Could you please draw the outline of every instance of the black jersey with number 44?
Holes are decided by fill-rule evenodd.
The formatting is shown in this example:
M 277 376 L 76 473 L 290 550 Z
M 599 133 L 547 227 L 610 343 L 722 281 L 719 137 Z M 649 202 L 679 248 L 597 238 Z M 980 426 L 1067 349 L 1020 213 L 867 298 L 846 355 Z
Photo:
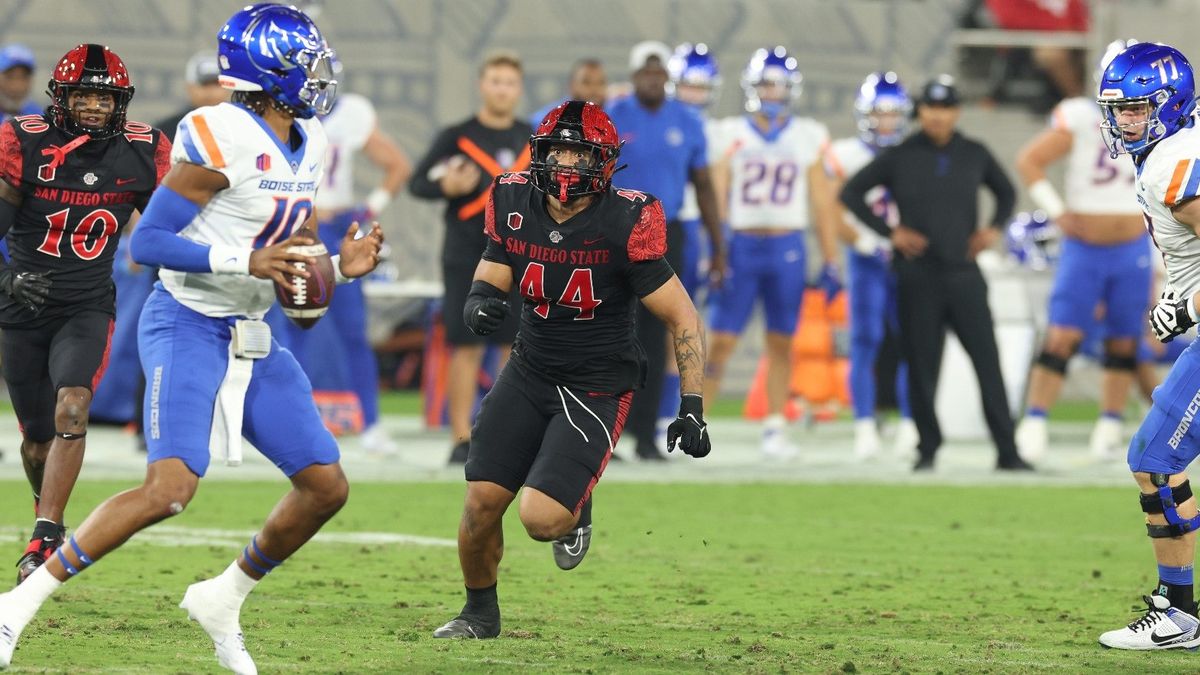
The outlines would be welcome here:
M 510 266 L 524 302 L 513 357 L 554 382 L 600 393 L 617 393 L 642 386 L 645 375 L 645 356 L 635 337 L 636 300 L 655 291 L 670 279 L 674 272 L 663 258 L 666 248 L 666 224 L 661 204 L 651 194 L 614 187 L 596 195 L 592 204 L 562 224 L 553 220 L 547 212 L 544 193 L 534 188 L 527 173 L 509 173 L 498 176 L 484 217 L 488 242 L 483 259 Z
M 22 203 L 7 233 L 10 263 L 16 271 L 47 274 L 51 282 L 49 297 L 38 314 L 0 293 L 0 326 L 31 326 L 61 316 L 82 305 L 113 312 L 115 295 L 111 270 L 120 232 L 135 209 L 142 210 L 169 167 L 170 141 L 158 130 L 138 122 L 127 122 L 123 133 L 108 139 L 90 139 L 66 134 L 38 114 L 15 117 L 0 125 L 0 178 L 21 193 Z

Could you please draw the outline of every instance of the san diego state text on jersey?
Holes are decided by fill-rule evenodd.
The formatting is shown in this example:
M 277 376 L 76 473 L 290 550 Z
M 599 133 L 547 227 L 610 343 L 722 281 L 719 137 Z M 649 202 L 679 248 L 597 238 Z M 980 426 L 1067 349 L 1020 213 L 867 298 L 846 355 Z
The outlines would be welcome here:
M 0 294 L 0 326 L 50 320 L 80 303 L 113 311 L 112 263 L 120 233 L 135 209 L 141 210 L 169 167 L 171 144 L 161 132 L 140 122 L 127 122 L 123 134 L 103 140 L 72 136 L 48 123 L 40 114 L 15 117 L 0 125 L 0 178 L 20 192 L 24 200 L 7 235 L 12 264 L 16 270 L 51 274 L 50 297 L 38 315 Z
M 523 363 L 561 383 L 599 392 L 618 392 L 640 386 L 645 366 L 644 355 L 634 336 L 634 312 L 637 296 L 648 294 L 670 278 L 671 268 L 661 259 L 665 252 L 665 218 L 657 198 L 637 191 L 611 189 L 598 195 L 594 203 L 564 223 L 557 223 L 547 214 L 544 194 L 533 187 L 524 173 L 504 174 L 497 179 L 485 217 L 485 230 L 489 240 L 484 259 L 510 266 L 524 300 L 515 355 Z M 657 263 L 640 269 L 638 263 Z

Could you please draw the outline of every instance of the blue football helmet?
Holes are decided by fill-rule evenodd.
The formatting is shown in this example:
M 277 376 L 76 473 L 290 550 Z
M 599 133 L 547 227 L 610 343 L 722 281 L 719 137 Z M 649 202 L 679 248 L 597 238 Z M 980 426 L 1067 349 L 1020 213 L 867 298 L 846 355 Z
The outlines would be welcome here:
M 906 134 L 913 107 L 912 101 L 896 73 L 888 71 L 872 73 L 864 80 L 855 101 L 854 112 L 859 136 L 867 144 L 876 147 L 885 147 L 894 145 L 900 142 Z M 884 114 L 890 116 L 893 127 L 889 129 L 880 129 Z
M 705 44 L 682 43 L 676 48 L 668 64 L 669 81 L 667 85 L 667 93 L 686 103 L 705 109 L 717 100 L 722 81 L 716 60 Z M 691 101 L 687 95 L 681 95 L 679 85 L 692 86 L 704 94 L 700 97 Z
M 1005 241 L 1008 252 L 1021 266 L 1038 271 L 1046 270 L 1058 261 L 1059 253 L 1059 243 L 1060 231 L 1051 221 L 1045 211 L 1019 212 L 1005 229 Z
M 271 3 L 259 3 L 242 9 L 233 15 L 218 34 L 218 56 L 221 86 L 236 91 L 265 91 L 277 107 L 299 118 L 310 118 L 316 113 L 326 114 L 332 107 L 336 93 L 331 51 L 319 30 L 309 17 L 295 8 Z
M 1100 81 L 1097 101 L 1103 110 L 1102 135 L 1113 159 L 1120 154 L 1142 155 L 1154 144 L 1187 126 L 1195 108 L 1195 83 L 1192 68 L 1182 53 L 1170 46 L 1158 43 L 1136 43 L 1115 56 L 1104 71 Z M 1140 137 L 1132 138 L 1140 128 Z
M 741 83 L 746 99 L 745 106 L 748 113 L 761 112 L 774 120 L 788 113 L 791 105 L 801 96 L 803 78 L 798 69 L 797 60 L 788 54 L 784 47 L 777 46 L 772 49 L 761 48 L 755 52 L 742 75 Z M 761 90 L 769 89 L 779 89 L 778 95 L 771 98 L 764 98 Z

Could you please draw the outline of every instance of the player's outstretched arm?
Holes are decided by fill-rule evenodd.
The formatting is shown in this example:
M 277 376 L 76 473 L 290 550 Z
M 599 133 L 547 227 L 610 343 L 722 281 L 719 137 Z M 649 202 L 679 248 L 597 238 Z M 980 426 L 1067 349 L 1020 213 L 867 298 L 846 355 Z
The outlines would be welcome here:
M 680 379 L 681 402 L 678 417 L 668 428 L 668 452 L 678 445 L 685 453 L 697 458 L 706 456 L 712 449 L 703 415 L 703 383 L 706 355 L 705 334 L 699 315 L 678 278 L 672 275 L 661 287 L 640 299 L 648 310 L 665 323 L 672 338 Z

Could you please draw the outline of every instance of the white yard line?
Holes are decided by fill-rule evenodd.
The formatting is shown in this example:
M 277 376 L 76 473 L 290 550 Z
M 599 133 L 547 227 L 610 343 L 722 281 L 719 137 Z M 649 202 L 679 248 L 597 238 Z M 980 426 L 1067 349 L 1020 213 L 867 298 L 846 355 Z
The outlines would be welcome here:
M 138 533 L 131 542 L 165 546 L 240 546 L 245 544 L 256 531 L 190 527 L 173 525 L 156 525 Z M 381 545 L 399 545 L 441 547 L 457 547 L 457 542 L 452 539 L 388 532 L 320 532 L 311 539 L 315 543 L 336 544 Z M 27 528 L 0 525 L 0 536 L 17 537 L 28 534 Z

